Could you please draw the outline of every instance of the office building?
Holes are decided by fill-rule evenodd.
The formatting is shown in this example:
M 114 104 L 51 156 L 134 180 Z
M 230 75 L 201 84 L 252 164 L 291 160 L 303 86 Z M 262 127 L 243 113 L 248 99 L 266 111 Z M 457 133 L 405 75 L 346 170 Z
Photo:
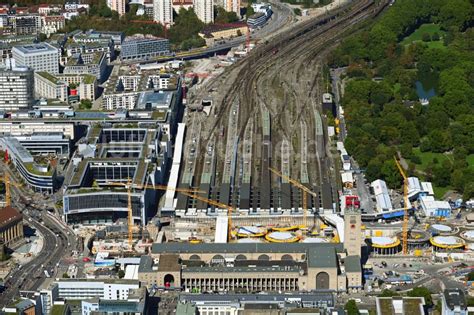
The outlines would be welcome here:
M 48 72 L 52 74 L 59 74 L 59 58 L 60 54 L 59 50 L 55 47 L 47 43 L 43 42 L 42 43 L 23 45 L 13 47 L 12 51 L 12 55 L 17 65 L 26 66 L 30 67 L 35 71 L 41 71 Z
M 267 22 L 268 18 L 264 13 L 255 13 L 248 18 L 247 21 L 248 26 L 252 29 L 254 29 L 262 26 Z
M 336 300 L 331 292 L 324 292 L 292 293 L 286 292 L 285 294 L 281 293 L 255 294 L 234 294 L 230 293 L 222 294 L 200 294 L 184 293 L 179 295 L 179 301 L 176 312 L 177 315 L 192 315 L 196 314 L 203 315 L 219 314 L 246 315 L 324 315 L 336 315 L 342 313 L 331 312 L 335 306 Z M 311 309 L 316 310 L 311 313 Z
M 0 236 L 5 246 L 9 247 L 22 241 L 24 237 L 23 226 L 23 217 L 21 213 L 17 210 L 10 206 L 0 209 Z
M 193 0 L 193 4 L 194 10 L 198 18 L 203 22 L 207 24 L 215 22 L 214 21 L 214 6 L 213 0 Z
M 240 11 L 241 0 L 222 0 L 222 5 L 226 11 L 231 12 L 235 12 L 237 16 L 237 17 L 241 18 Z
M 106 40 L 112 40 L 115 50 L 121 50 L 121 45 L 125 37 L 124 32 L 104 31 L 88 30 L 90 31 L 80 32 L 73 36 L 73 41 L 76 43 L 88 44 L 93 43 L 102 43 Z
M 28 109 L 34 104 L 34 83 L 33 72 L 31 68 L 19 66 L 20 67 L 8 67 L 0 68 L 0 110 L 5 111 L 11 111 L 21 109 Z
M 209 243 L 194 244 L 184 243 L 155 243 L 152 247 L 150 258 L 142 257 L 138 272 L 139 279 L 144 283 L 150 286 L 155 285 L 159 288 L 170 288 L 181 289 L 191 292 L 219 291 L 228 292 L 282 291 L 286 292 L 305 291 L 347 291 L 347 276 L 341 272 L 341 267 L 345 264 L 339 259 L 343 253 L 343 244 L 321 243 L 316 244 L 304 243 L 287 244 L 279 243 L 231 243 L 227 244 Z M 350 273 L 356 273 L 356 259 L 352 258 L 346 262 L 351 266 L 345 266 Z M 351 286 L 361 286 L 361 275 L 358 280 L 351 274 L 352 279 Z
M 20 136 L 24 136 L 36 134 L 53 133 L 59 133 L 72 140 L 74 139 L 74 123 L 70 122 L 45 122 L 37 121 L 33 122 L 17 121 L 0 121 L 0 136 L 14 136 L 12 137 Z
M 50 166 L 47 162 L 35 160 L 33 156 L 21 144 L 17 139 L 9 136 L 0 138 L 0 149 L 8 152 L 8 156 L 11 162 L 12 161 L 18 172 L 28 186 L 30 186 L 34 191 L 53 193 L 57 188 L 58 184 L 56 176 L 56 170 Z
M 140 289 L 140 282 L 135 280 L 115 279 L 107 279 L 103 280 L 99 279 L 60 279 L 54 282 L 58 285 L 58 299 L 74 300 L 95 299 L 95 298 L 109 300 L 127 300 L 132 290 Z
M 83 300 L 81 302 L 82 315 L 101 314 L 126 314 L 143 315 L 147 314 L 147 307 L 148 293 L 146 287 L 142 287 L 137 289 L 130 289 L 129 292 L 128 297 L 123 299 L 104 299 L 99 298 Z
M 107 0 L 107 4 L 109 8 L 113 11 L 116 11 L 119 15 L 120 16 L 124 15 L 126 12 L 126 0 Z
M 173 1 L 171 0 L 153 0 L 154 12 L 154 21 L 159 23 L 163 25 L 164 27 L 168 27 L 172 25 L 173 23 Z
M 103 52 L 99 52 L 95 53 L 82 53 L 71 56 L 68 60 L 64 67 L 63 73 L 69 75 L 91 75 L 96 77 L 98 81 L 102 82 L 105 78 L 106 73 L 107 69 L 107 55 Z
M 450 289 L 445 289 L 441 297 L 442 301 L 442 315 L 467 315 L 468 313 L 467 304 L 464 292 L 458 288 L 452 288 Z
M 60 80 L 56 77 L 46 72 L 39 71 L 41 72 L 35 72 L 35 85 L 34 83 L 35 91 L 35 95 L 37 98 L 56 99 L 64 102 L 68 102 L 68 84 L 65 82 Z
M 41 155 L 52 154 L 56 156 L 63 157 L 69 157 L 71 152 L 71 142 L 70 138 L 65 137 L 62 133 L 55 133 L 50 132 L 46 133 L 36 133 L 29 135 L 17 136 L 15 137 L 24 148 L 28 150 L 31 154 L 36 155 Z
M 168 139 L 158 127 L 154 124 L 151 129 L 143 128 L 102 128 L 98 126 L 91 127 L 87 137 L 88 143 L 79 143 L 79 154 L 87 151 L 87 156 L 78 156 L 73 159 L 75 167 L 74 172 L 63 197 L 63 208 L 66 222 L 71 223 L 79 222 L 86 223 L 112 223 L 121 218 L 126 218 L 128 214 L 128 195 L 126 189 L 110 186 L 110 182 L 125 183 L 131 178 L 134 188 L 131 195 L 133 220 L 144 224 L 156 214 L 157 191 L 144 189 L 139 187 L 153 183 L 162 183 L 166 175 L 170 144 Z
M 161 38 L 145 38 L 129 37 L 122 43 L 121 58 L 123 60 L 138 59 L 143 60 L 162 55 L 167 55 L 170 51 L 169 40 Z

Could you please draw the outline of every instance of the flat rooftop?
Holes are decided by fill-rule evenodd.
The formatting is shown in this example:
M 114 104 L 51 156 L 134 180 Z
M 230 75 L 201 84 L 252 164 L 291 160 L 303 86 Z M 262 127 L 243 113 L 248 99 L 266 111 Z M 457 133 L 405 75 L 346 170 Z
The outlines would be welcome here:
M 51 45 L 47 43 L 37 43 L 35 44 L 30 44 L 15 46 L 14 48 L 18 50 L 24 54 L 39 54 L 47 52 L 54 53 L 58 53 L 58 49 Z
M 294 243 L 290 244 L 278 243 L 229 243 L 225 244 L 213 243 L 202 243 L 198 244 L 182 243 L 154 243 L 152 246 L 152 253 L 155 254 L 178 253 L 217 253 L 221 254 L 228 253 L 304 253 L 311 248 L 318 250 L 328 249 L 332 249 L 342 253 L 343 248 L 343 244 L 333 243 L 320 243 L 316 244 L 308 243 Z M 329 255 L 330 251 L 325 253 Z
M 137 103 L 136 108 L 139 109 L 166 109 L 170 108 L 174 93 L 171 91 L 145 91 L 140 93 Z

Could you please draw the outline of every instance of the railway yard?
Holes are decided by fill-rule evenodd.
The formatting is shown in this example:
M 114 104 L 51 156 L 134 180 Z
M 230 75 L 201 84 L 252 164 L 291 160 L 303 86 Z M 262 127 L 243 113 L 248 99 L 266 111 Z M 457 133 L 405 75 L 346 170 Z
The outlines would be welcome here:
M 199 112 L 188 112 L 184 162 L 179 186 L 184 188 L 197 187 L 206 194 L 208 198 L 230 206 L 236 210 L 233 216 L 249 214 L 290 216 L 301 221 L 304 205 L 302 191 L 288 182 L 288 178 L 295 179 L 314 193 L 308 197 L 307 208 L 314 213 L 332 209 L 337 200 L 336 176 L 333 158 L 329 150 L 321 99 L 324 92 L 324 81 L 323 61 L 325 56 L 338 41 L 344 33 L 353 30 L 355 25 L 365 19 L 375 17 L 384 7 L 383 3 L 376 5 L 370 1 L 362 1 L 336 10 L 317 19 L 302 22 L 289 31 L 281 33 L 270 42 L 258 46 L 244 59 L 232 66 L 219 77 L 189 97 L 189 103 L 200 103 L 204 99 L 213 99 L 209 115 Z M 197 202 L 185 195 L 178 195 L 177 209 L 191 216 L 198 214 L 217 214 L 217 209 L 201 201 Z M 276 170 L 282 177 L 275 175 L 271 168 Z

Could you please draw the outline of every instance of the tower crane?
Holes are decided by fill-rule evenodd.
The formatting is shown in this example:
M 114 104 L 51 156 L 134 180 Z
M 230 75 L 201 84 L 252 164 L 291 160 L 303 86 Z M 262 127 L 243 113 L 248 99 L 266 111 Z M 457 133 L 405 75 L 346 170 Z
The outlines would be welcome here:
M 281 178 L 287 180 L 289 183 L 298 188 L 301 189 L 302 193 L 303 201 L 303 222 L 304 228 L 308 228 L 307 221 L 307 213 L 308 209 L 307 200 L 307 194 L 308 194 L 316 198 L 317 194 L 316 193 L 312 191 L 301 183 L 283 174 L 277 170 L 272 168 L 269 168 L 270 171 Z
M 402 251 L 404 255 L 408 254 L 408 244 L 407 246 L 408 240 L 408 207 L 409 203 L 408 196 L 408 179 L 398 159 L 395 156 L 395 162 L 402 177 L 403 177 L 404 183 L 404 189 L 403 187 L 404 195 L 404 215 L 403 219 L 402 238 Z
M 144 189 L 161 190 L 172 190 L 178 192 L 184 193 L 188 193 L 192 195 L 191 193 L 199 193 L 203 192 L 194 189 L 176 188 L 172 188 L 167 186 L 161 185 L 133 185 L 131 179 L 129 178 L 126 183 L 118 182 L 107 182 L 107 185 L 113 186 L 117 186 L 126 187 L 127 191 L 127 202 L 128 218 L 127 216 L 128 222 L 128 240 L 129 248 L 132 249 L 133 237 L 133 229 L 134 221 L 133 223 L 132 194 L 132 188 Z
M 3 181 L 5 184 L 5 205 L 8 206 L 6 207 L 11 206 L 11 192 L 10 185 L 12 185 L 16 187 L 22 187 L 20 186 L 22 185 L 11 182 L 10 178 L 8 174 L 9 173 L 4 173 L 3 177 L 0 177 L 0 181 Z

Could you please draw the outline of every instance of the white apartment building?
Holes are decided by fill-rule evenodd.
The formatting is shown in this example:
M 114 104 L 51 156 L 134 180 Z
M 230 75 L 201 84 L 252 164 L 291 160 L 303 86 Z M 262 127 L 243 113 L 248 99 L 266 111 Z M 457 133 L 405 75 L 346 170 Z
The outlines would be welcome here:
M 68 84 L 65 82 L 60 80 L 56 77 L 46 72 L 35 72 L 35 95 L 37 98 L 56 99 L 67 103 L 68 97 Z
M 213 4 L 214 6 L 213 0 L 193 0 L 193 2 L 194 10 L 198 18 L 203 22 L 207 24 L 212 23 L 214 22 Z
M 168 27 L 173 24 L 173 15 L 172 0 L 153 0 L 154 12 L 154 22 L 158 22 L 166 27 Z
M 240 18 L 241 17 L 240 12 L 241 0 L 223 0 L 224 2 L 224 9 L 227 11 L 231 12 L 235 12 L 237 16 L 238 17 Z
M 110 94 L 104 94 L 103 97 L 103 102 L 102 102 L 104 110 L 113 110 L 121 108 L 128 109 L 130 110 L 135 108 L 139 94 L 140 92 L 132 91 L 130 92 L 122 92 Z
M 113 11 L 119 12 L 118 13 L 120 17 L 126 13 L 126 0 L 107 0 L 107 4 L 109 8 Z
M 126 280 L 122 279 L 120 280 L 112 279 L 108 280 L 92 279 L 61 279 L 56 282 L 58 286 L 58 294 L 59 298 L 77 300 L 98 298 L 108 300 L 124 300 L 128 299 L 129 291 L 133 289 L 138 289 L 141 283 L 137 280 Z
M 55 133 L 59 133 L 63 134 L 66 138 L 74 139 L 74 122 L 35 122 L 13 121 L 0 121 L 0 135 L 4 136 L 9 135 L 14 137 L 17 136 L 22 136 L 36 134 Z
M 33 69 L 26 67 L 13 67 L 9 68 L 0 68 L 0 110 L 15 110 L 28 108 L 32 106 L 34 102 L 34 86 Z
M 21 66 L 26 66 L 30 67 L 35 71 L 43 71 L 48 72 L 52 74 L 59 74 L 59 60 L 60 54 L 59 50 L 55 47 L 47 43 L 43 42 L 42 43 L 21 45 L 12 48 L 12 56 L 15 61 L 16 65 Z

